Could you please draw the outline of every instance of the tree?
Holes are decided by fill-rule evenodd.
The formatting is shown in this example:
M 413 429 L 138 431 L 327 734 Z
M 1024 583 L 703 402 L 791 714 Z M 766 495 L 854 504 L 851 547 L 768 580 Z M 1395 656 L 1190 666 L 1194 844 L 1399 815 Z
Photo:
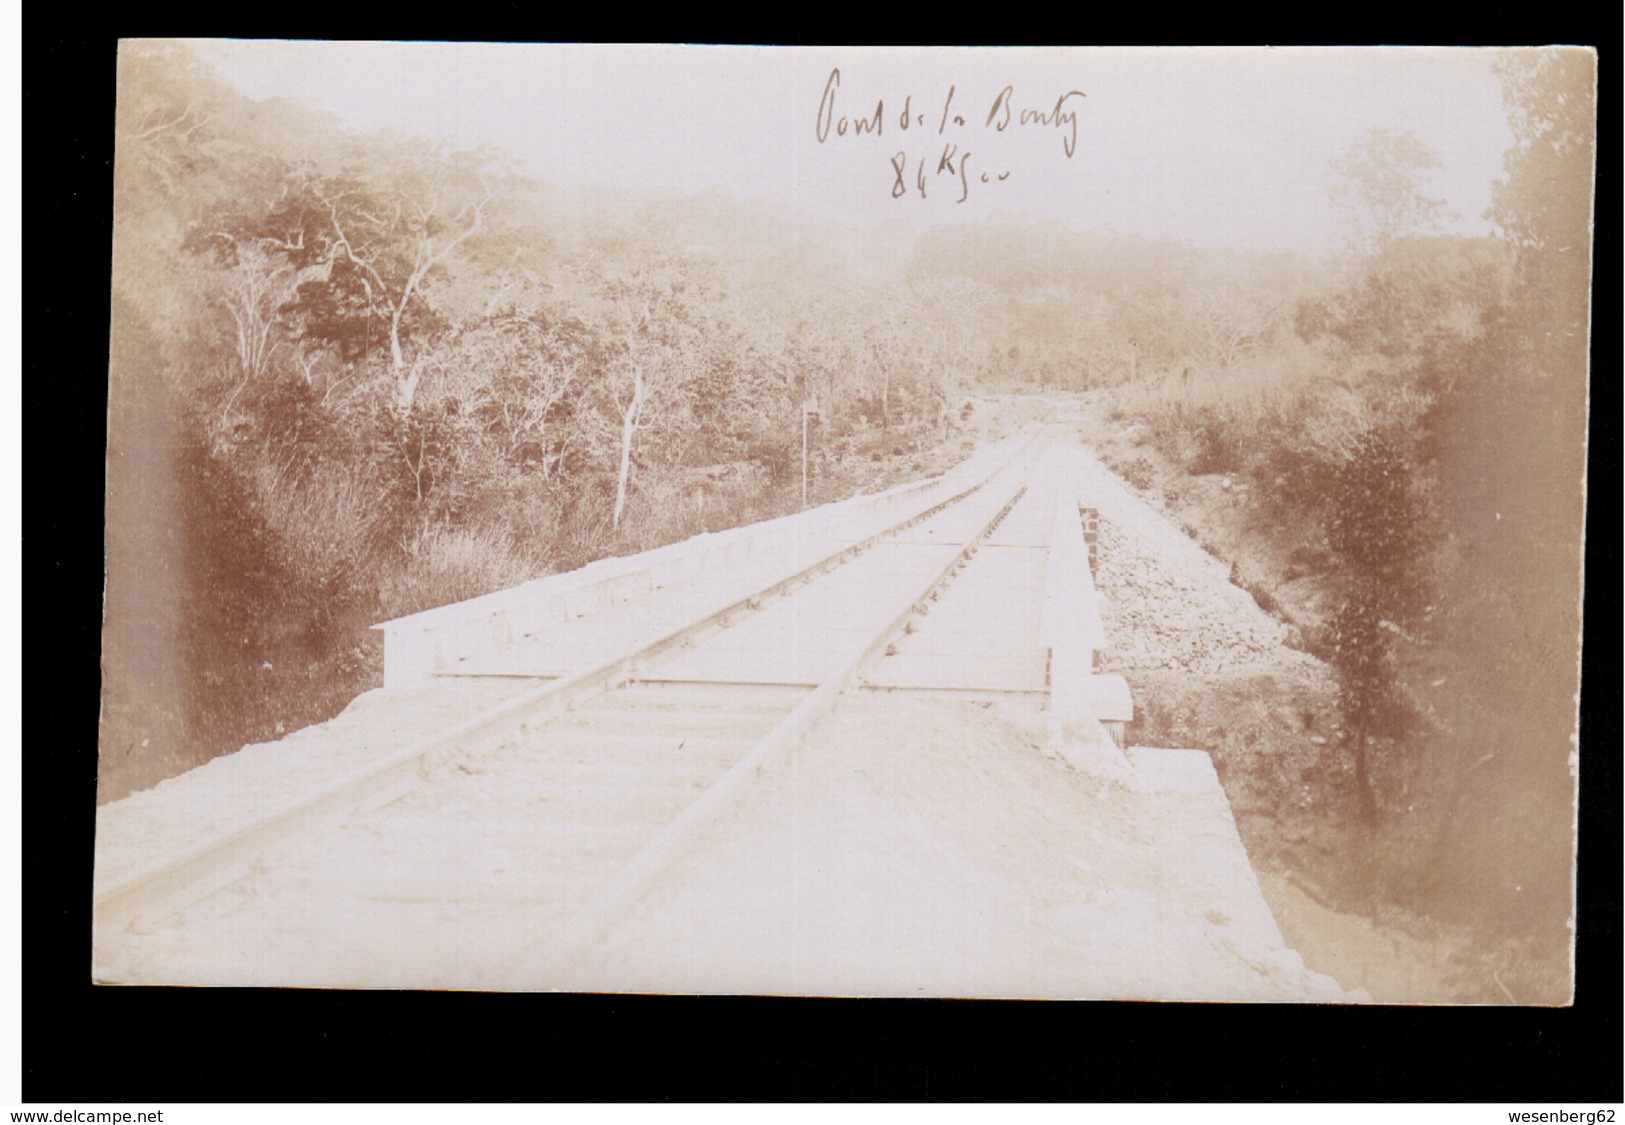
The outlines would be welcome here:
M 242 144 L 233 134 L 234 119 L 240 112 L 243 99 L 223 84 L 186 46 L 170 41 L 123 41 L 119 48 L 119 84 L 115 122 L 115 208 L 122 234 L 133 224 L 143 227 L 161 225 L 173 250 L 185 225 L 198 211 L 259 176 L 272 159 Z
M 1350 735 L 1359 805 L 1368 820 L 1379 812 L 1371 780 L 1371 744 L 1377 736 L 1397 734 L 1403 726 L 1406 706 L 1392 648 L 1399 622 L 1407 619 L 1420 605 L 1427 585 L 1422 565 L 1432 540 L 1414 446 L 1403 419 L 1376 421 L 1356 434 L 1351 450 L 1332 470 L 1326 538 L 1341 567 L 1342 601 L 1331 622 L 1332 664 L 1338 676 L 1340 704 Z
M 1358 257 L 1343 264 L 1340 289 L 1325 297 L 1308 297 L 1297 303 L 1293 327 L 1304 342 L 1325 345 L 1340 361 L 1377 355 L 1397 366 L 1425 361 L 1430 352 L 1479 333 L 1484 315 L 1505 297 L 1509 258 L 1503 247 L 1493 239 L 1411 235 L 1396 239 L 1375 257 Z
M 1450 214 L 1443 201 L 1425 193 L 1425 173 L 1440 167 L 1431 149 L 1410 134 L 1377 127 L 1354 141 L 1332 165 L 1341 176 L 1332 193 L 1350 209 L 1350 230 L 1336 288 L 1328 294 L 1303 297 L 1295 304 L 1294 327 L 1301 340 L 1321 347 L 1336 366 L 1346 369 L 1366 363 L 1393 373 L 1408 373 L 1432 392 L 1457 377 L 1454 349 L 1482 332 L 1486 315 L 1501 301 L 1508 279 L 1510 259 L 1504 248 L 1488 237 L 1471 238 L 1436 233 L 1441 219 Z
M 1578 49 L 1505 52 L 1495 64 L 1515 141 L 1505 157 L 1506 178 L 1493 184 L 1492 204 L 1487 213 L 1516 255 L 1518 291 L 1508 308 L 1517 308 L 1516 329 L 1527 343 L 1551 353 L 1555 349 L 1564 353 L 1563 365 L 1582 363 L 1587 339 L 1586 302 L 1581 296 L 1589 284 L 1595 156 L 1595 54 Z
M 601 406 L 613 410 L 618 453 L 612 526 L 618 529 L 625 510 L 640 433 L 665 423 L 674 437 L 681 428 L 677 420 L 687 406 L 685 388 L 705 370 L 705 340 L 713 311 L 723 303 L 720 285 L 704 260 L 667 249 L 658 230 L 638 232 L 629 237 L 601 240 L 575 268 L 588 293 L 582 293 L 585 317 L 602 346 L 603 376 L 595 385 Z
M 281 340 L 273 334 L 279 309 L 292 293 L 294 271 L 288 263 L 277 260 L 257 246 L 236 247 L 233 239 L 231 266 L 216 275 L 216 301 L 230 318 L 240 386 L 263 375 Z
M 505 460 L 517 467 L 534 465 L 545 479 L 555 472 L 564 455 L 556 430 L 567 399 L 577 387 L 590 361 L 588 350 L 563 326 L 534 317 L 511 315 L 487 319 L 458 334 L 453 343 L 447 376 L 443 381 L 446 390 L 457 397 L 464 412 L 478 420 L 485 435 L 496 444 Z
M 1459 372 L 1435 411 L 1441 498 L 1457 563 L 1448 575 L 1451 597 L 1441 608 L 1440 644 L 1463 675 L 1452 674 L 1452 696 L 1439 704 L 1455 733 L 1454 778 L 1456 812 L 1431 864 L 1446 875 L 1444 885 L 1520 936 L 1539 933 L 1555 975 L 1566 980 L 1573 859 L 1571 758 L 1575 714 L 1586 443 L 1591 190 L 1594 171 L 1596 57 L 1582 48 L 1506 51 L 1496 65 L 1513 140 L 1488 213 L 1515 260 L 1511 283 L 1485 320 L 1484 332 L 1460 351 Z
M 1249 299 L 1250 295 L 1233 286 L 1211 286 L 1203 289 L 1195 303 L 1196 338 L 1195 354 L 1209 370 L 1228 372 L 1246 356 L 1268 343 L 1280 322 L 1281 304 L 1263 299 Z
M 1440 166 L 1435 154 L 1413 134 L 1376 127 L 1351 142 L 1332 165 L 1339 178 L 1333 189 L 1334 196 L 1354 213 L 1350 247 L 1361 254 L 1380 255 L 1404 235 L 1432 231 L 1449 214 L 1445 200 L 1424 194 L 1421 174 Z
M 1526 261 L 1542 261 L 1563 253 L 1582 262 L 1587 256 L 1577 252 L 1589 243 L 1595 140 L 1596 56 L 1591 52 L 1576 49 L 1503 52 L 1495 65 L 1515 142 L 1504 158 L 1507 178 L 1492 184 L 1492 204 L 1487 214 Z
M 934 279 L 922 278 L 910 286 L 910 329 L 925 361 L 924 368 L 943 393 L 956 393 L 958 385 L 987 373 L 986 329 L 998 303 L 996 290 L 986 284 L 960 275 Z
M 358 141 L 337 171 L 309 163 L 298 172 L 275 205 L 254 225 L 263 245 L 276 247 L 304 272 L 298 295 L 287 310 L 302 323 L 305 336 L 334 343 L 349 357 L 367 353 L 375 318 L 389 347 L 389 373 L 399 409 L 410 409 L 423 373 L 421 349 L 407 350 L 413 333 L 433 329 L 438 316 L 428 299 L 430 281 L 488 229 L 493 192 L 493 160 L 480 152 L 452 152 L 433 145 Z

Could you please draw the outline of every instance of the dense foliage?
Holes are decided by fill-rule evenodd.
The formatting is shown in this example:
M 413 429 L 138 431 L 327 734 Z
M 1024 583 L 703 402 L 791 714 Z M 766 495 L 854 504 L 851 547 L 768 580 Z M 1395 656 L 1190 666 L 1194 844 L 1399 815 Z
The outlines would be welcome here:
M 1430 842 L 1405 854 L 1402 881 L 1419 907 L 1470 913 L 1521 939 L 1535 932 L 1550 963 L 1566 957 L 1572 898 L 1575 703 L 1586 410 L 1593 89 L 1590 60 L 1582 52 L 1518 52 L 1498 64 L 1515 140 L 1489 214 L 1497 235 L 1470 240 L 1436 233 L 1442 204 L 1424 194 L 1425 173 L 1436 160 L 1414 137 L 1374 129 L 1337 162 L 1350 212 L 1350 238 L 1336 269 L 1289 292 L 1262 330 L 1241 334 L 1237 305 L 1227 311 L 1240 344 L 1225 363 L 1210 356 L 1158 363 L 1117 390 L 1117 417 L 1142 424 L 1151 442 L 1191 473 L 1224 473 L 1245 484 L 1260 509 L 1258 525 L 1292 541 L 1293 574 L 1309 573 L 1330 596 L 1322 614 L 1299 616 L 1306 644 L 1337 672 L 1346 736 L 1327 751 L 1352 761 L 1351 814 L 1385 838 L 1399 830 Z M 1264 291 L 1255 283 L 1245 290 L 1259 309 Z
M 333 712 L 378 674 L 368 624 L 511 585 L 531 577 L 800 506 L 804 409 L 812 439 L 806 469 L 813 500 L 873 483 L 872 461 L 945 438 L 973 359 L 938 343 L 961 330 L 954 306 L 902 278 L 897 262 L 868 262 L 839 239 L 783 231 L 775 216 L 712 195 L 687 199 L 613 191 L 564 192 L 522 176 L 502 153 L 350 131 L 334 119 L 278 101 L 254 102 L 232 91 L 178 44 L 125 43 L 118 115 L 109 501 L 118 518 L 109 531 L 108 695 L 104 797 Z

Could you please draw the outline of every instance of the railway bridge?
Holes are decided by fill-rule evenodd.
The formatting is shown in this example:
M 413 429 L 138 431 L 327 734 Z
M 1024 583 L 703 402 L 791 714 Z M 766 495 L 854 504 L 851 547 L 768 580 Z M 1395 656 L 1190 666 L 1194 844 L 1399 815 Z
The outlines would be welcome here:
M 1358 1000 L 1286 948 L 1254 877 L 1211 762 L 1202 750 L 1133 746 L 1129 686 L 1102 668 L 1109 645 L 1092 576 L 1098 519 L 1080 486 L 1083 451 L 1070 427 L 1035 425 L 929 480 L 584 568 L 378 626 L 385 636 L 385 683 L 330 722 L 219 759 L 98 811 L 93 976 L 114 983 L 662 992 L 1294 1000 Z

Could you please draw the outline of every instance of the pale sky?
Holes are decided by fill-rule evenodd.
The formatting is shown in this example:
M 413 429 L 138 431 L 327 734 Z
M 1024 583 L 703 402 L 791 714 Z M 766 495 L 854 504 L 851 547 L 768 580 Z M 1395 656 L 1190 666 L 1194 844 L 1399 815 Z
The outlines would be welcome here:
M 1081 230 L 1102 229 L 1246 249 L 1324 254 L 1342 244 L 1349 220 L 1332 199 L 1330 162 L 1353 139 L 1376 125 L 1413 133 L 1431 147 L 1442 167 L 1424 185 L 1461 216 L 1445 229 L 1472 234 L 1489 230 L 1482 217 L 1510 141 L 1489 51 L 1421 48 L 1139 49 L 849 49 L 207 41 L 192 44 L 235 85 L 251 97 L 283 96 L 329 110 L 363 131 L 383 127 L 466 143 L 495 142 L 520 158 L 538 177 L 560 183 L 670 186 L 688 192 L 723 184 L 739 199 L 775 198 L 812 217 L 866 226 L 898 217 L 916 226 L 1009 213 L 1060 219 Z M 835 67 L 841 70 L 825 141 L 818 141 L 820 107 Z M 871 119 L 882 105 L 880 133 L 854 133 L 851 119 Z M 903 153 L 902 198 L 893 161 Z M 1022 110 L 1043 118 L 1021 125 Z M 1010 126 L 997 130 L 1007 103 Z M 911 128 L 899 127 L 907 104 Z M 1076 152 L 1064 151 L 1075 130 Z

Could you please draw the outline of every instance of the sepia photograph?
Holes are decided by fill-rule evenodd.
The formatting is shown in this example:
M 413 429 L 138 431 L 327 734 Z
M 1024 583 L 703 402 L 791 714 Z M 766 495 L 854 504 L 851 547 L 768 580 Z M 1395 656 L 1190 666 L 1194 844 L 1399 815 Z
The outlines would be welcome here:
M 868 48 L 124 39 L 117 49 L 102 655 L 90 981 L 111 986 L 1571 1007 L 1575 1000 L 1577 808 L 1589 754 L 1579 720 L 1598 55 L 1590 48 Z

